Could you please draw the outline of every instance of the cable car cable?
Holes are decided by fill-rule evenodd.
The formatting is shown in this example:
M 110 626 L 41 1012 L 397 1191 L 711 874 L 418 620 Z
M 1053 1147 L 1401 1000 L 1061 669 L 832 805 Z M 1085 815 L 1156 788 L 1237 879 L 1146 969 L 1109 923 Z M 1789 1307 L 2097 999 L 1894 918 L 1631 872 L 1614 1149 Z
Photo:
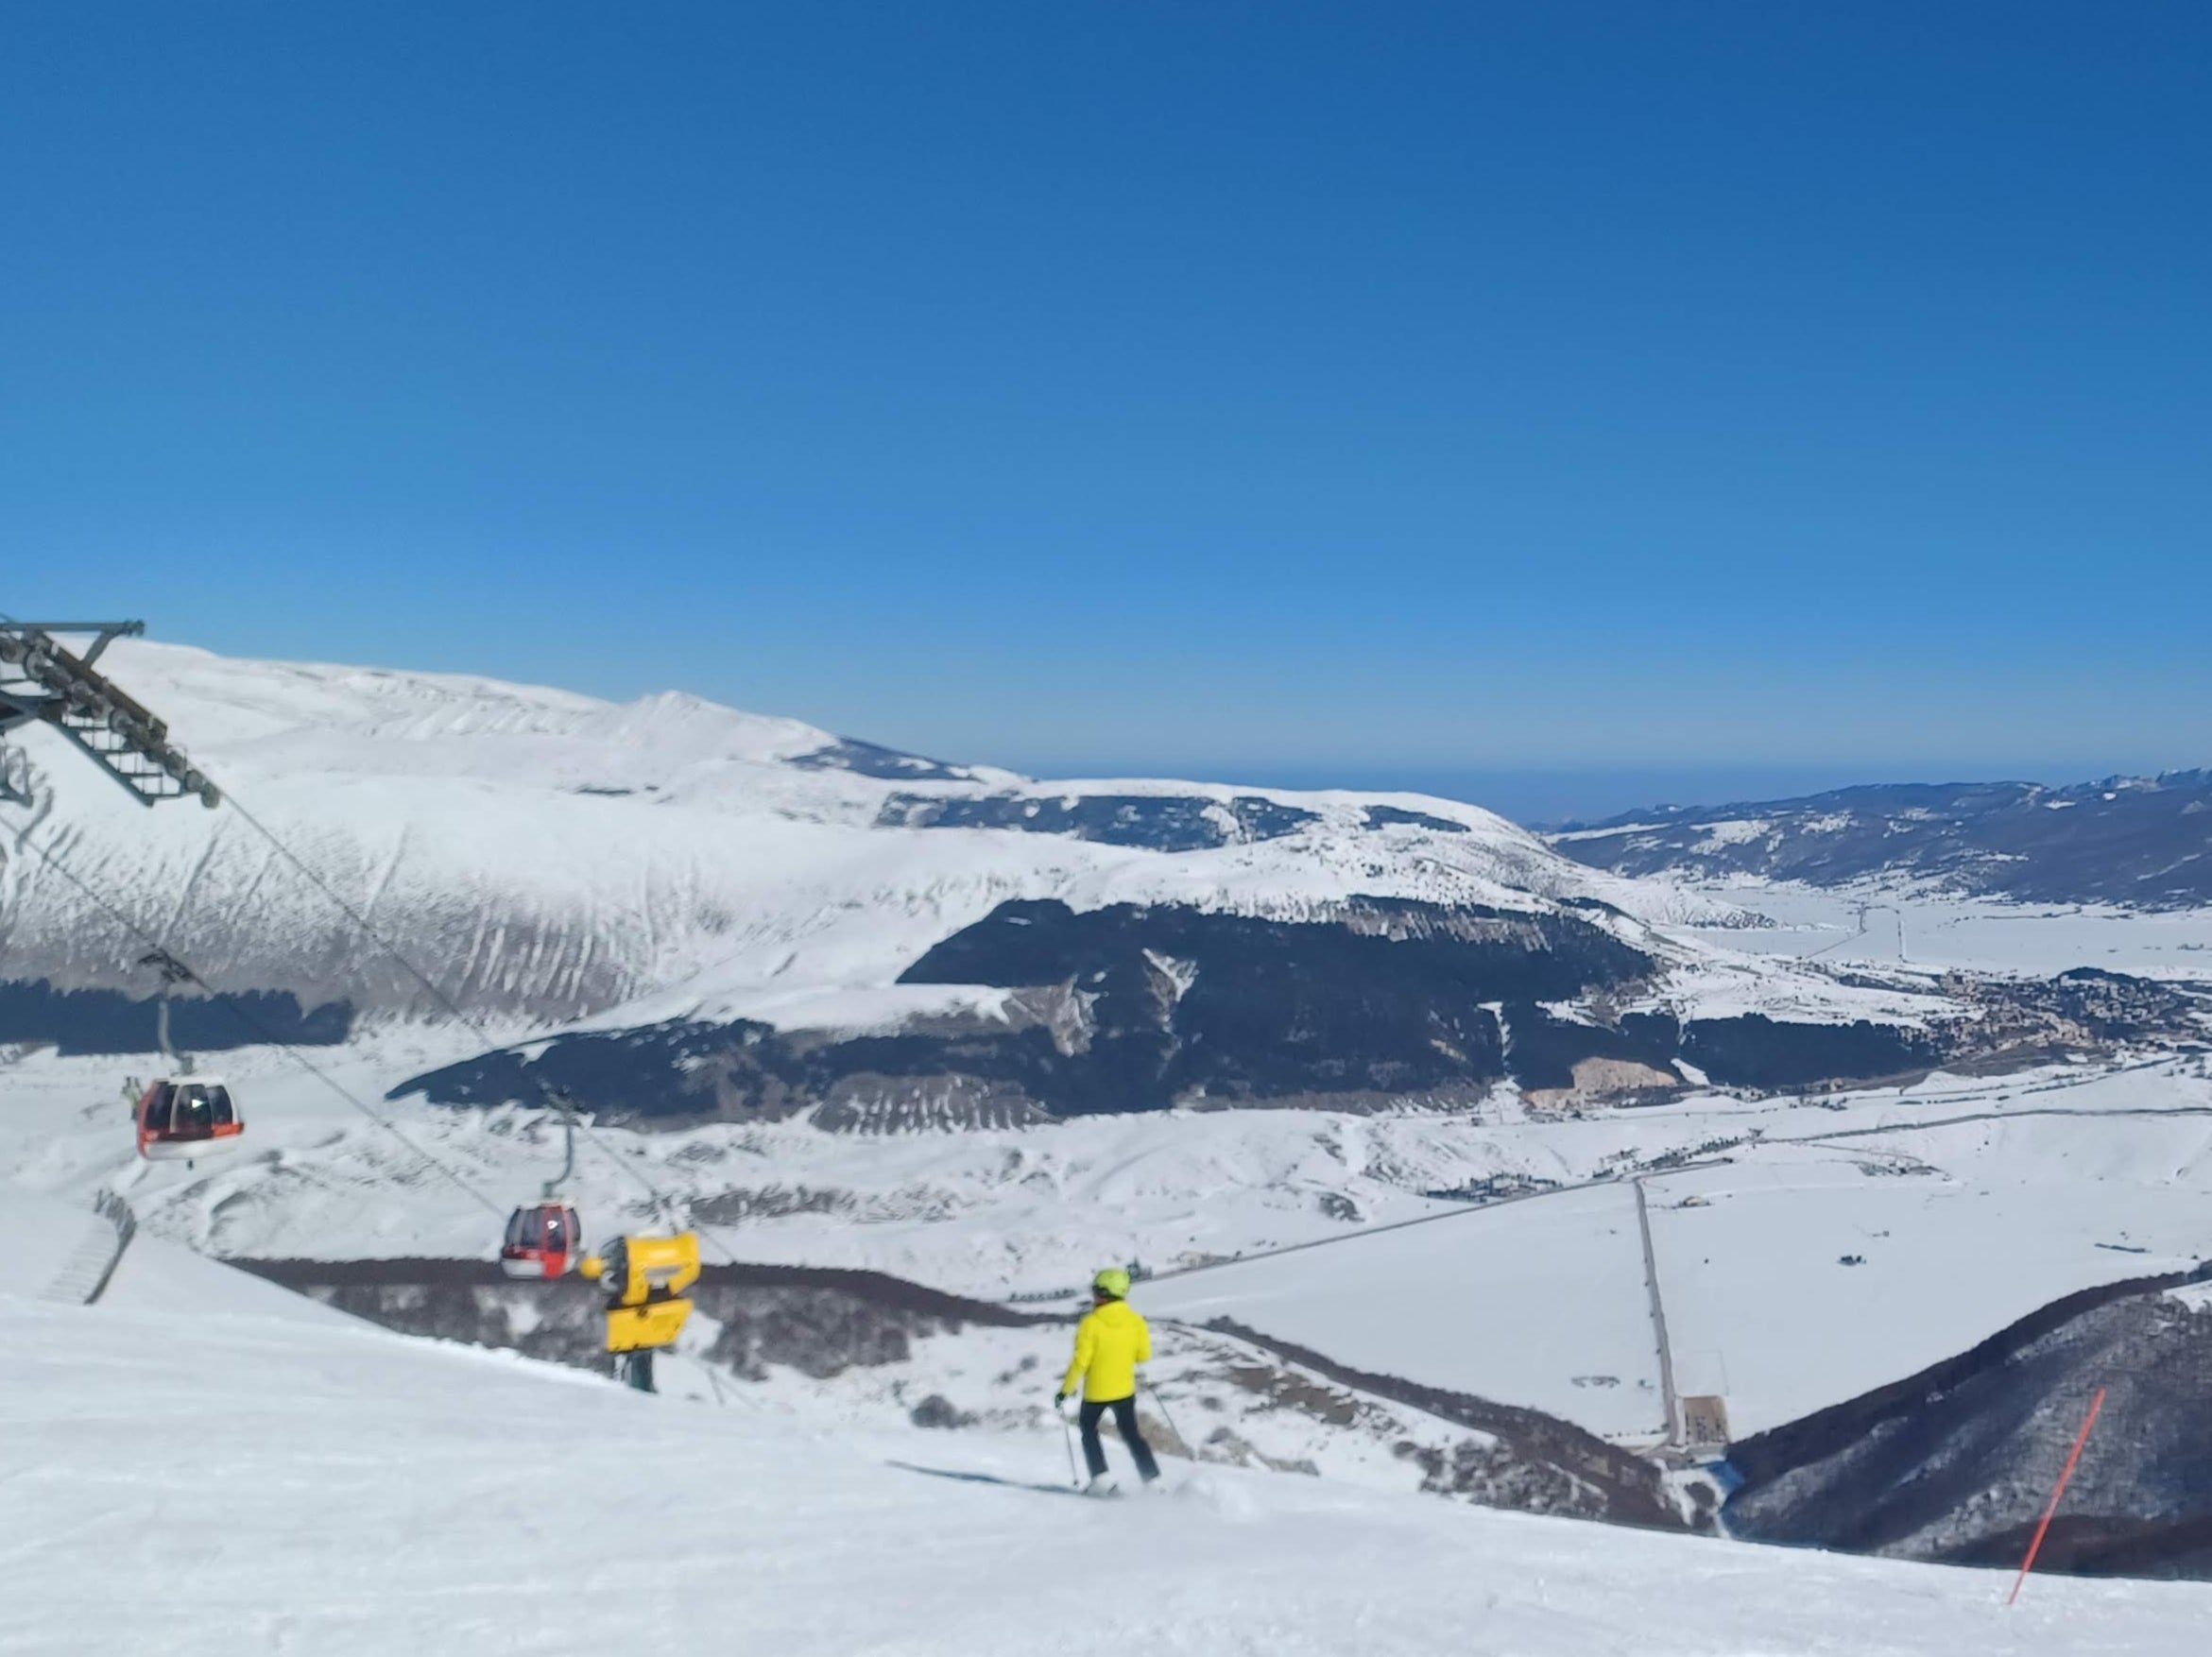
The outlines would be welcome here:
M 229 789 L 224 790 L 223 803 L 266 841 L 272 849 L 333 904 L 361 932 L 402 967 L 444 1010 L 495 1050 L 506 1047 L 483 1020 L 473 1015 L 379 931 L 370 920 L 294 851 Z M 549 1083 L 533 1076 L 528 1078 L 549 1105 L 561 1112 L 568 1125 L 584 1136 L 608 1160 L 636 1182 L 672 1221 L 679 1204 L 598 1136 L 592 1125 L 576 1119 L 574 1100 Z M 736 1264 L 735 1257 L 720 1239 L 693 1221 L 692 1227 L 710 1239 L 725 1264 Z M 689 1204 L 682 1210 L 689 1218 Z
M 390 957 L 446 1011 L 495 1050 L 506 1045 L 374 927 L 372 923 L 239 800 L 226 790 L 222 800 L 268 844 L 273 851 L 334 905 L 359 931 Z M 645 1191 L 657 1208 L 673 1221 L 679 1204 L 605 1141 L 590 1124 L 577 1121 L 574 1101 L 564 1091 L 535 1076 L 529 1079 L 547 1102 L 560 1112 L 573 1146 L 573 1133 L 580 1127 L 588 1140 Z M 497 1212 L 500 1208 L 409 1140 L 398 1128 L 232 1004 L 232 1011 L 373 1121 L 385 1127 L 418 1154 L 468 1189 L 478 1202 Z M 160 939 L 101 898 L 49 854 L 29 840 L 27 828 L 20 840 L 127 930 L 163 948 Z M 736 1258 L 718 1238 L 697 1226 L 728 1264 Z M 573 1150 L 562 1179 L 573 1167 Z
M 243 1006 L 239 999 L 210 989 L 210 994 L 223 1000 L 231 1014 L 266 1043 L 278 1050 L 375 1124 L 382 1127 L 422 1162 L 464 1190 L 474 1202 L 495 1214 L 505 1214 L 506 1206 L 491 1200 L 450 1167 L 408 1137 L 400 1128 L 312 1061 Z M 53 854 L 31 839 L 27 830 L 18 837 L 17 844 L 28 849 L 96 908 L 131 934 L 179 964 L 202 988 L 210 988 L 197 971 L 163 940 L 105 898 Z

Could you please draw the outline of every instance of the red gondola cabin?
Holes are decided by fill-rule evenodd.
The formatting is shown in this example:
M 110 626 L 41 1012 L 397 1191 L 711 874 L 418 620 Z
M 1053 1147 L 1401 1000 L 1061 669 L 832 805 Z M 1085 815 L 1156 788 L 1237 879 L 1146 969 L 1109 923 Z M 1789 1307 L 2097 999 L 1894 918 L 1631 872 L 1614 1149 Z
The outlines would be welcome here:
M 134 1113 L 139 1153 L 146 1159 L 186 1159 L 220 1149 L 242 1135 L 246 1124 L 224 1083 L 214 1077 L 156 1079 L 141 1098 Z
M 582 1232 L 575 1209 L 566 1203 L 550 1203 L 518 1207 L 509 1220 L 500 1254 L 502 1269 L 510 1277 L 557 1278 L 566 1273 L 582 1253 Z

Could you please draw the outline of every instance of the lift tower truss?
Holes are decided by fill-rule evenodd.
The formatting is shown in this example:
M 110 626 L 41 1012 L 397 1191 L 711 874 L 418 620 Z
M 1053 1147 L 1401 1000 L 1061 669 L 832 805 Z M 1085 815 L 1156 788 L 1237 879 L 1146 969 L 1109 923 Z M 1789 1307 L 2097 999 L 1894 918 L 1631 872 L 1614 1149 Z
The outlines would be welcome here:
M 197 796 L 210 810 L 221 804 L 220 791 L 168 739 L 167 726 L 97 671 L 94 664 L 113 639 L 143 634 L 143 622 L 69 623 L 0 622 L 0 737 L 36 720 L 56 729 L 143 804 Z M 9 767 L 9 752 L 0 743 L 0 799 L 30 804 L 26 777 Z M 90 637 L 92 643 L 79 654 L 62 645 L 55 635 Z

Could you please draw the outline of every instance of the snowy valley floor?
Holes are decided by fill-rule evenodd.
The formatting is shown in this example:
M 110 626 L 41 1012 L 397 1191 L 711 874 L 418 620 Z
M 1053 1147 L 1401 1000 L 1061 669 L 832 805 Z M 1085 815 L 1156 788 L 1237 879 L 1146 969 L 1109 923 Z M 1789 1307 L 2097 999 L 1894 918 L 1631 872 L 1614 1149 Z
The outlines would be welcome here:
M 1068 1289 L 1104 1260 L 1141 1259 L 1156 1271 L 1231 1259 L 1141 1290 L 1147 1310 L 1198 1323 L 1221 1316 L 1359 1368 L 1542 1409 L 1629 1444 L 1659 1436 L 1661 1385 L 1630 1175 L 1644 1178 L 1678 1392 L 1720 1394 L 1740 1437 L 1916 1372 L 2075 1289 L 2190 1267 L 2212 1251 L 2212 1087 L 2200 1058 L 2169 1057 L 2140 1068 L 2070 1066 L 1998 1078 L 1951 1077 L 1829 1098 L 1743 1100 L 1706 1093 L 1662 1107 L 1543 1118 L 1506 1101 L 1476 1117 L 1258 1111 L 1132 1115 L 1017 1130 L 855 1138 L 795 1123 L 599 1134 L 585 1143 L 574 1191 L 592 1235 L 657 1223 L 649 1187 L 677 1198 L 730 1258 L 870 1268 L 985 1299 Z M 0 1177 L 82 1205 L 105 1187 L 127 1195 L 149 1232 L 221 1256 L 489 1258 L 508 1204 L 529 1201 L 558 1164 L 558 1131 L 544 1112 L 382 1106 L 381 1089 L 434 1051 L 430 1035 L 387 1036 L 315 1057 L 475 1188 L 473 1193 L 268 1051 L 226 1055 L 252 1123 L 245 1148 L 197 1164 L 145 1165 L 132 1155 L 115 1061 L 30 1055 L 0 1070 Z M 1534 1187 L 1557 1192 L 1483 1208 L 1427 1193 Z
M 2048 975 L 2085 966 L 2166 980 L 2212 979 L 2212 910 L 2138 911 L 2100 904 L 2022 903 L 1946 894 L 1895 880 L 1868 880 L 1832 889 L 1745 877 L 1692 883 L 1690 892 L 1710 903 L 1732 905 L 1773 920 L 1771 930 L 1680 924 L 1670 931 L 1736 951 L 1851 964 Z
M 12 1653 L 431 1654 L 774 1651 L 780 1657 L 1019 1653 L 1449 1653 L 1453 1657 L 1851 1657 L 1971 1650 L 2005 1657 L 2178 1657 L 2202 1650 L 2212 1586 L 2041 1580 L 2008 1612 L 2003 1576 L 1672 1538 L 1379 1495 L 1296 1477 L 1173 1467 L 1173 1494 L 1099 1504 L 1060 1493 L 1061 1448 L 1050 1435 L 821 1434 L 746 1413 L 631 1394 L 572 1373 L 370 1330 L 158 1245 L 133 1259 L 100 1307 L 66 1307 L 0 1297 L 0 1345 L 10 1357 L 0 1409 L 2 1649 Z

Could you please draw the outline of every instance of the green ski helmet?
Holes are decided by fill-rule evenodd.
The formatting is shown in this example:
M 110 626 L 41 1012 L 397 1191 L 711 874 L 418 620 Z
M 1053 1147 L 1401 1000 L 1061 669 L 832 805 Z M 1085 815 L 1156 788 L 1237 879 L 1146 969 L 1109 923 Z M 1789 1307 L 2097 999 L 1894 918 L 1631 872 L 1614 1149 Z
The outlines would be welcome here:
M 1131 1284 L 1130 1273 L 1123 1268 L 1109 1267 L 1097 1272 L 1092 1281 L 1094 1290 L 1117 1299 L 1124 1299 L 1128 1293 Z

